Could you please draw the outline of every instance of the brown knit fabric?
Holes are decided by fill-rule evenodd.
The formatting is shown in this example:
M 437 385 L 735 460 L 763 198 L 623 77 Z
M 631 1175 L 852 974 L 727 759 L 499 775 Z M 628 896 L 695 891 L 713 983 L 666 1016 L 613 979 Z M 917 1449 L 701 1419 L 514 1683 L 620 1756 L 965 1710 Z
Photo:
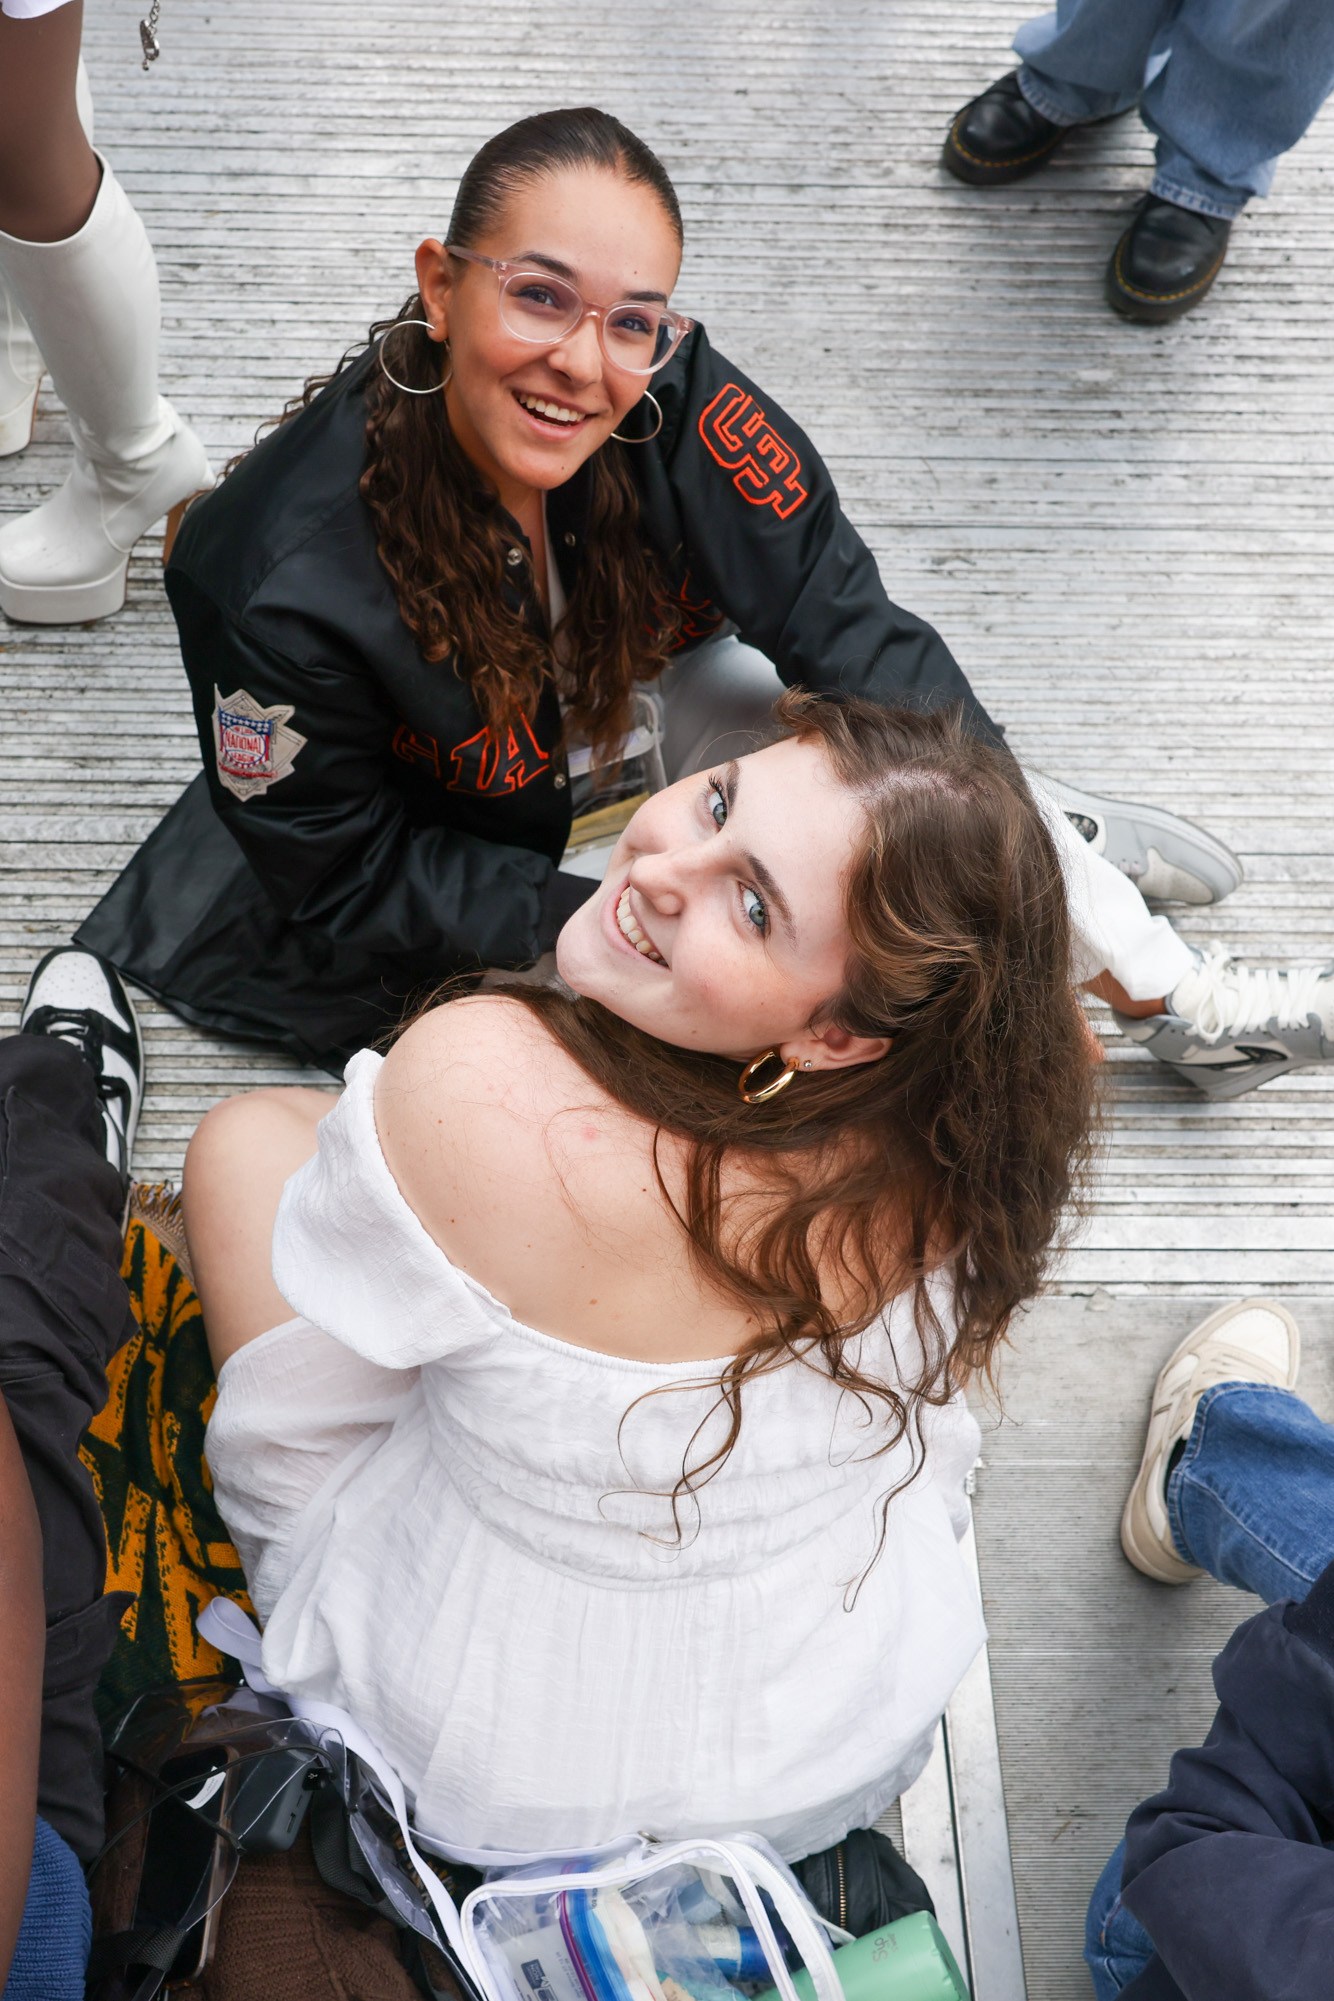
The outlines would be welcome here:
M 243 1858 L 220 1912 L 219 1933 L 211 1964 L 199 1982 L 172 1990 L 176 2001 L 339 2001 L 421 2001 L 420 1992 L 399 1958 L 399 1933 L 390 1923 L 324 1883 L 316 1869 L 306 1828 L 287 1854 Z

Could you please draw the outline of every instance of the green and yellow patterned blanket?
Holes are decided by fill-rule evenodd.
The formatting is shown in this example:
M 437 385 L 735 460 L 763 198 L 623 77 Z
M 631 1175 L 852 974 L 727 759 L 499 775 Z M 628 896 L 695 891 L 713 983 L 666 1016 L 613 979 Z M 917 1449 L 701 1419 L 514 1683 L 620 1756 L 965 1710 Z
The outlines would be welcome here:
M 108 1546 L 107 1589 L 135 1593 L 98 1693 L 102 1714 L 109 1715 L 140 1691 L 174 1680 L 218 1673 L 239 1677 L 238 1667 L 197 1635 L 195 1619 L 204 1605 L 220 1593 L 251 1609 L 238 1558 L 216 1506 L 204 1453 L 205 1430 L 217 1393 L 198 1299 L 190 1280 L 177 1192 L 169 1187 L 135 1185 L 122 1267 L 138 1329 L 110 1363 L 107 1406 L 86 1433 L 80 1454 L 93 1479 L 106 1523 Z

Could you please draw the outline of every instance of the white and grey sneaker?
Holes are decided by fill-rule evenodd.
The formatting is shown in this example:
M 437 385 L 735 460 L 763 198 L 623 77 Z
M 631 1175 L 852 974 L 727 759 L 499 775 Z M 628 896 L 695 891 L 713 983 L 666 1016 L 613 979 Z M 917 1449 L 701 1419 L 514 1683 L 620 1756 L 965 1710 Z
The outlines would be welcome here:
M 1149 1422 L 1141 1463 L 1122 1514 L 1120 1536 L 1125 1556 L 1142 1573 L 1162 1583 L 1185 1583 L 1204 1574 L 1179 1556 L 1171 1531 L 1166 1502 L 1166 1484 L 1175 1447 L 1185 1443 L 1191 1432 L 1200 1400 L 1207 1389 L 1224 1382 L 1252 1382 L 1291 1390 L 1296 1384 L 1300 1359 L 1300 1335 L 1294 1316 L 1276 1300 L 1252 1298 L 1220 1308 L 1183 1339 L 1161 1369 L 1152 1395 Z
M 143 1094 L 144 1064 L 142 1038 L 134 1008 L 116 970 L 98 956 L 71 946 L 53 949 L 37 964 L 20 1015 L 20 1032 L 54 1037 L 74 1045 L 93 1071 L 103 1111 L 107 1158 L 128 1185 L 132 1151 Z
M 1214 942 L 1168 996 L 1166 1013 L 1137 1019 L 1114 1013 L 1119 1030 L 1208 1096 L 1223 1099 L 1242 1095 L 1281 1074 L 1334 1059 L 1334 965 L 1257 970 L 1229 957 L 1222 945 Z
M 1088 844 L 1137 884 L 1145 900 L 1203 905 L 1218 902 L 1231 893 L 1243 879 L 1242 863 L 1220 840 L 1188 821 L 1161 808 L 1114 801 L 1044 776 L 1042 782 Z

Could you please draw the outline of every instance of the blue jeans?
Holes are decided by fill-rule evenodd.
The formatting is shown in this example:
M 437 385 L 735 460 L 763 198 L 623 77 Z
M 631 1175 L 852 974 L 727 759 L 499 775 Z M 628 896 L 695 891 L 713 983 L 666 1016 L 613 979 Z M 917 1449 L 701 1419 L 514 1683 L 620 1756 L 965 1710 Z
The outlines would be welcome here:
M 1061 125 L 1110 117 L 1138 103 L 1144 123 L 1158 138 L 1153 194 L 1209 216 L 1232 219 L 1251 197 L 1267 194 L 1278 159 L 1301 139 L 1334 84 L 1334 7 L 1329 0 L 1059 0 L 1055 10 L 1023 24 L 1015 38 L 1021 91 L 1036 110 Z
M 1204 1392 L 1186 1446 L 1166 1482 L 1168 1519 L 1179 1555 L 1219 1579 L 1273 1603 L 1301 1598 L 1334 1557 L 1334 1433 L 1293 1392 L 1245 1383 L 1224 1383 Z M 1146 1965 L 1154 1953 L 1150 1936 L 1120 1901 L 1124 1842 L 1113 1853 L 1093 1893 L 1087 1917 L 1085 1951 L 1098 2001 L 1112 2001 Z

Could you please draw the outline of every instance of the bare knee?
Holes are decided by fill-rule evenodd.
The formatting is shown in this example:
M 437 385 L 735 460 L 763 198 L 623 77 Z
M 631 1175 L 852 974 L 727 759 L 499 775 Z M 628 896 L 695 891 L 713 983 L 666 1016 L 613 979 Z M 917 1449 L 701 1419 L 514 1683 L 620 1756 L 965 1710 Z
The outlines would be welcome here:
M 33 241 L 60 241 L 82 226 L 95 201 L 101 171 L 78 116 L 76 92 L 82 9 L 68 4 L 34 20 L 0 17 L 0 226 L 12 234 Z
M 207 1113 L 189 1144 L 183 1180 L 184 1217 L 193 1270 L 216 1368 L 238 1347 L 292 1313 L 272 1280 L 272 1232 L 285 1182 L 315 1152 L 317 1122 L 331 1108 L 332 1096 L 319 1091 L 270 1089 L 223 1101 Z
M 333 1095 L 311 1089 L 267 1088 L 219 1101 L 202 1119 L 186 1150 L 182 1192 L 188 1232 L 193 1240 L 196 1225 L 206 1229 L 210 1215 L 250 1208 L 257 1193 L 264 1200 L 315 1152 L 317 1122 L 333 1107 Z

